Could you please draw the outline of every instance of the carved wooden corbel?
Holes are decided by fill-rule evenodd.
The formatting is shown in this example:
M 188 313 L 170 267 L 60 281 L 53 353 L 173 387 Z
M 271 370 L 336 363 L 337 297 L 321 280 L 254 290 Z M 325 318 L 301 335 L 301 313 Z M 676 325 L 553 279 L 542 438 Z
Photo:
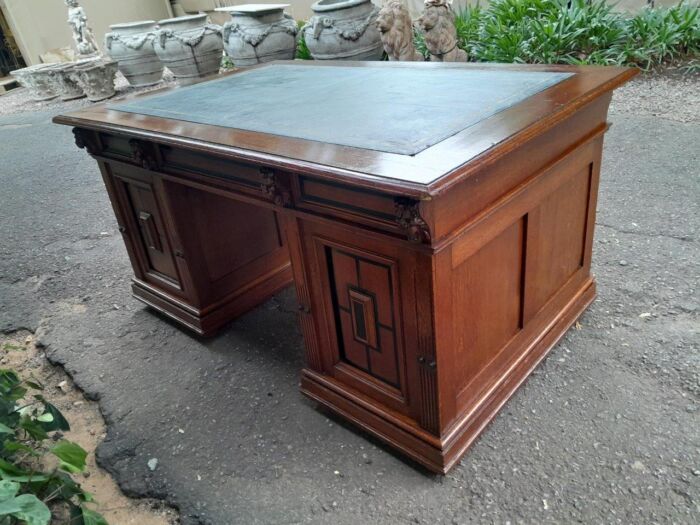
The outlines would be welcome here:
M 261 189 L 264 195 L 267 197 L 278 206 L 287 207 L 291 204 L 291 193 L 278 176 L 273 169 L 264 167 L 259 169 L 262 177 Z
M 419 205 L 419 201 L 413 199 L 401 197 L 397 197 L 395 201 L 396 215 L 396 219 L 399 225 L 405 232 L 409 241 L 420 243 L 430 243 L 431 237 L 428 225 L 420 215 Z
M 158 166 L 157 162 L 154 157 L 151 147 L 142 141 L 135 139 L 131 139 L 129 142 L 132 157 L 135 162 L 145 169 L 150 170 L 155 170 Z
M 94 155 L 97 152 L 94 143 L 85 130 L 78 128 L 73 128 L 73 132 L 76 146 L 81 149 L 85 149 L 90 155 Z

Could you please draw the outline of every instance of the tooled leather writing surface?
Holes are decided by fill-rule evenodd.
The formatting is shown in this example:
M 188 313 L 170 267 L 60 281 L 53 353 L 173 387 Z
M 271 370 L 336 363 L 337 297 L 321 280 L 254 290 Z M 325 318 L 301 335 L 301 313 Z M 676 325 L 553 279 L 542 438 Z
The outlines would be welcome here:
M 196 123 L 226 127 L 403 155 L 414 155 L 439 142 L 570 77 L 574 73 L 562 72 L 485 69 L 365 68 L 349 67 L 315 68 L 298 65 L 276 64 L 189 87 L 171 91 L 161 95 L 109 106 L 114 110 Z

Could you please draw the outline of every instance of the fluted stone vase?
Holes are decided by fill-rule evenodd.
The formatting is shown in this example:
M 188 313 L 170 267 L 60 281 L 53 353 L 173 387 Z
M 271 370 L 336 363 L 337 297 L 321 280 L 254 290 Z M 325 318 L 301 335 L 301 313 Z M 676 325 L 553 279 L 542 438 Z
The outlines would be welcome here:
M 96 102 L 107 99 L 115 95 L 115 79 L 118 68 L 117 61 L 99 60 L 93 60 L 78 64 L 74 67 L 71 77 L 82 89 L 90 101 Z
M 105 50 L 112 59 L 117 61 L 119 70 L 132 86 L 146 86 L 155 84 L 161 81 L 164 68 L 154 49 L 154 43 L 157 25 L 155 21 L 142 21 L 131 23 L 110 25 L 111 32 L 105 35 Z
M 375 23 L 379 10 L 370 0 L 319 0 L 311 6 L 315 14 L 302 29 L 306 44 L 313 58 L 317 60 L 381 60 L 383 53 L 383 47 L 380 35 Z
M 166 66 L 181 83 L 187 83 L 196 79 L 218 73 L 223 55 L 223 44 L 220 26 L 207 23 L 207 14 L 199 14 L 180 17 L 160 21 L 154 44 L 155 51 L 164 66 Z
M 58 63 L 49 68 L 49 78 L 54 92 L 64 101 L 81 98 L 86 96 L 83 89 L 73 77 L 74 69 L 82 62 L 69 62 L 65 63 Z
M 57 97 L 58 95 L 51 80 L 50 74 L 51 68 L 56 64 L 39 64 L 13 71 L 10 74 L 24 87 L 28 89 L 32 98 L 37 101 L 43 101 L 52 99 Z
M 296 22 L 288 15 L 284 13 L 284 8 L 290 4 L 246 4 L 232 7 L 217 8 L 217 11 L 229 13 L 232 19 L 223 26 L 223 36 L 224 48 L 236 67 L 244 67 L 275 60 L 290 60 L 294 58 L 296 50 L 296 36 L 298 29 Z

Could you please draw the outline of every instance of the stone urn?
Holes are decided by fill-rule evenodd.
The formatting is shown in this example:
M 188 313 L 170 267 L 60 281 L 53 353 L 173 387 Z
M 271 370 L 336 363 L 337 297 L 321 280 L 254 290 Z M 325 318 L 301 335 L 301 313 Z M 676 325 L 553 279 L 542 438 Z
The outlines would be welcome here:
M 32 98 L 37 101 L 43 101 L 52 99 L 57 97 L 58 95 L 51 80 L 50 74 L 51 68 L 56 64 L 39 64 L 13 71 L 10 74 L 24 87 L 28 89 Z
M 313 58 L 319 60 L 381 60 L 383 53 L 383 48 L 379 32 L 376 26 L 376 20 L 379 10 L 370 0 L 319 0 L 311 6 L 315 14 L 302 29 L 303 35 L 307 46 Z
M 156 34 L 156 21 L 142 21 L 138 22 L 110 25 L 111 32 L 105 35 L 105 50 L 112 59 L 118 62 L 118 68 L 132 86 L 146 86 L 155 84 L 161 81 L 164 68 L 154 49 L 154 41 Z
M 81 98 L 86 96 L 82 88 L 73 77 L 73 73 L 79 62 L 58 63 L 49 69 L 49 78 L 53 88 L 54 92 L 58 94 L 61 99 L 65 101 Z
M 106 60 L 90 60 L 83 63 L 76 64 L 71 75 L 72 79 L 81 87 L 89 100 L 95 102 L 107 99 L 115 95 L 115 79 L 118 69 L 118 65 L 116 61 Z
M 293 18 L 284 13 L 284 8 L 290 4 L 246 4 L 232 7 L 217 8 L 217 11 L 230 13 L 232 19 L 223 26 L 223 41 L 226 52 L 236 67 L 243 67 L 274 60 L 289 60 L 294 59 L 296 50 L 296 35 L 298 31 L 297 25 Z
M 195 79 L 218 73 L 223 55 L 223 45 L 220 26 L 207 23 L 207 14 L 199 14 L 164 20 L 160 21 L 154 44 L 155 52 L 161 61 L 182 84 Z

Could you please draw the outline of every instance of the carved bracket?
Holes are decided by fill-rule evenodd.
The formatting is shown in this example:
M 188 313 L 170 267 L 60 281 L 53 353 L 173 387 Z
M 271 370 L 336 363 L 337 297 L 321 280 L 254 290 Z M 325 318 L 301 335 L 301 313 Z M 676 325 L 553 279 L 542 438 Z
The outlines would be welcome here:
M 287 207 L 291 205 L 291 193 L 289 190 L 277 174 L 270 168 L 260 168 L 260 172 L 262 179 L 261 187 L 262 193 L 278 206 Z
M 73 128 L 73 132 L 75 140 L 76 146 L 81 149 L 85 149 L 91 156 L 97 153 L 97 149 L 92 139 L 89 135 L 89 133 L 82 129 L 78 128 Z
M 136 139 L 132 139 L 128 142 L 131 149 L 131 154 L 134 161 L 145 169 L 149 170 L 153 170 L 157 168 L 158 164 L 153 154 L 151 147 L 145 143 Z
M 395 199 L 396 218 L 398 225 L 405 231 L 409 241 L 420 243 L 430 243 L 431 239 L 431 235 L 428 225 L 420 215 L 419 201 L 412 199 L 401 197 Z

